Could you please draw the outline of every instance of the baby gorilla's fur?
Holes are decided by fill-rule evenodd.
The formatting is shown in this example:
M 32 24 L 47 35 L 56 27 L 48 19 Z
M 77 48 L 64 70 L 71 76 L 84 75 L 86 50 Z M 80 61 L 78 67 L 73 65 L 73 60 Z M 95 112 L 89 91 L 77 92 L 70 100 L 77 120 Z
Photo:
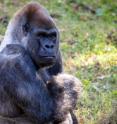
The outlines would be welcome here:
M 55 121 L 56 123 L 57 124 L 58 121 L 58 123 L 62 122 L 62 124 L 64 124 L 68 123 L 67 120 L 68 122 L 68 117 L 65 115 L 69 115 L 76 107 L 78 98 L 80 97 L 82 90 L 82 84 L 79 79 L 73 76 L 68 74 L 63 74 L 64 73 L 60 74 L 56 75 L 58 76 L 53 76 L 53 77 L 49 82 L 48 80 L 48 85 L 47 85 L 49 90 L 55 101 L 57 105 L 57 109 L 55 106 L 57 114 L 55 115 L 57 115 L 57 119 Z M 65 122 L 62 121 L 65 120 Z M 59 119 L 60 117 L 60 121 Z M 57 120 L 57 123 L 56 121 Z

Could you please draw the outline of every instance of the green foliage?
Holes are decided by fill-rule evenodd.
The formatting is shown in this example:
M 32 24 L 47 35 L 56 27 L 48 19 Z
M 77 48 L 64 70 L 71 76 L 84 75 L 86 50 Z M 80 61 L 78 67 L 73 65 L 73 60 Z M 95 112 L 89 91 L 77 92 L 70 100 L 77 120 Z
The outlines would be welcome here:
M 78 102 L 78 109 L 76 112 L 79 118 L 80 124 L 105 124 L 103 121 L 111 113 L 117 104 L 117 4 L 116 0 L 75 0 L 36 0 L 45 6 L 54 17 L 57 24 L 60 30 L 61 40 L 61 48 L 62 52 L 65 71 L 72 74 L 77 76 L 82 82 L 84 87 L 84 91 L 82 97 Z M 31 0 L 0 0 L 0 31 L 2 36 L 6 29 L 7 23 L 14 12 L 26 3 Z M 112 116 L 111 114 L 111 120 L 109 120 L 105 123 L 107 124 L 111 124 Z M 7 22 L 4 21 L 4 16 L 8 17 L 7 18 Z M 113 122 L 117 123 L 115 118 L 113 116 Z M 114 105 L 113 106 L 113 101 L 116 101 Z

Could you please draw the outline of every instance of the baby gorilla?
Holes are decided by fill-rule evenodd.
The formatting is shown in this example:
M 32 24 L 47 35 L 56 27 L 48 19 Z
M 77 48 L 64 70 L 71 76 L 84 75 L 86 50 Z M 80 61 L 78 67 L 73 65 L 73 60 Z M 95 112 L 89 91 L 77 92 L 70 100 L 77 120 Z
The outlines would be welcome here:
M 51 80 L 49 81 L 48 82 L 48 86 L 47 84 L 50 93 L 54 99 L 57 106 L 54 108 L 56 108 L 56 112 L 58 113 L 54 114 L 57 116 L 53 118 L 57 118 L 54 123 L 56 124 L 60 123 L 58 124 L 75 124 L 79 122 L 74 122 L 73 117 L 71 117 L 73 113 L 73 111 L 76 107 L 78 98 L 80 97 L 82 90 L 82 82 L 81 84 L 80 80 L 73 76 L 68 74 L 64 74 L 63 73 L 59 74 L 57 76 L 53 76 Z

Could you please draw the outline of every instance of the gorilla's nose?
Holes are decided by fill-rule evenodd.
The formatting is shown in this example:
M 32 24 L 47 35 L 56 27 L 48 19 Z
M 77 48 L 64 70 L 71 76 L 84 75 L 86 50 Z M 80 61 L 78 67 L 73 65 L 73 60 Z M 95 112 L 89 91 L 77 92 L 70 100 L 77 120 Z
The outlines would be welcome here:
M 45 47 L 47 49 L 53 49 L 54 48 L 54 44 L 46 44 Z
M 46 52 L 51 53 L 55 52 L 54 51 L 54 49 L 55 45 L 51 43 L 49 44 L 45 44 L 44 47 L 46 51 Z

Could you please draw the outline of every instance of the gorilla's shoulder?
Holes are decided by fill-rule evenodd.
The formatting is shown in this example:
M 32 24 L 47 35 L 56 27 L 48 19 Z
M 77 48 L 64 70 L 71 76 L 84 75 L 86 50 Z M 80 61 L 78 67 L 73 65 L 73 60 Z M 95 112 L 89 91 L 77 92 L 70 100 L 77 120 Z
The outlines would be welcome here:
M 14 72 L 19 72 L 21 70 L 23 71 L 29 68 L 30 68 L 32 72 L 33 71 L 35 70 L 35 66 L 33 64 L 32 60 L 27 52 L 24 47 L 18 44 L 8 44 L 0 53 L 0 74 L 3 73 L 2 71 L 4 71 L 4 75 L 5 74 L 7 73 L 6 69 L 7 71 L 8 69 L 8 75 L 6 76 L 10 75 L 9 72 L 13 72 L 13 70 L 15 75 L 16 73 Z
M 32 63 L 30 58 L 28 54 L 25 49 L 25 47 L 24 49 L 21 45 L 17 44 L 10 44 L 6 45 L 6 46 L 0 53 L 0 65 L 2 66 L 3 65 L 7 65 L 8 64 L 13 65 L 15 63 L 21 63 L 19 64 L 23 63 L 27 63 L 28 61 L 29 64 Z
M 1 58 L 0 62 L 6 61 L 10 62 L 9 61 L 15 62 L 13 61 L 26 61 L 30 59 L 28 52 L 26 51 L 24 47 L 18 44 L 8 44 L 8 46 L 7 44 L 5 48 L 4 46 L 4 48 L 0 53 L 0 58 Z
M 26 51 L 24 47 L 18 44 L 10 44 L 6 45 L 6 46 L 1 52 L 1 54 L 5 55 L 9 55 L 22 54 L 26 54 Z

